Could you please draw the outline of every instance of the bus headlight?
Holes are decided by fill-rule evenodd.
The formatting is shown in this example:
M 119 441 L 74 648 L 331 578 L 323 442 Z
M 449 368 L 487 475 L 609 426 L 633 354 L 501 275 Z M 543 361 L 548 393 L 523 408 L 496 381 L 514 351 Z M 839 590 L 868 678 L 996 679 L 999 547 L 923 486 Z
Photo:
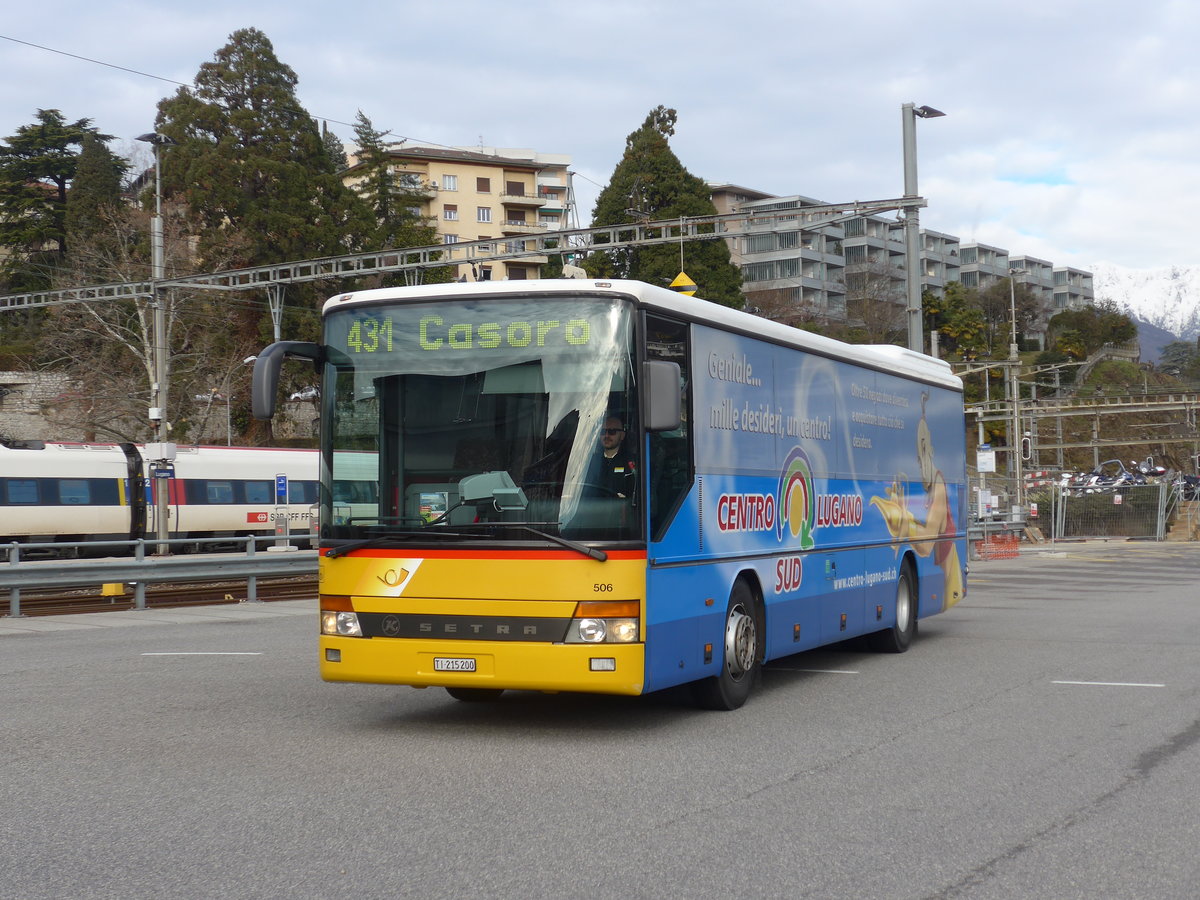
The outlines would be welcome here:
M 638 638 L 638 628 L 636 619 L 617 619 L 615 620 L 609 620 L 609 640 L 613 642 L 626 643 L 636 642 Z
M 587 618 L 585 619 L 577 620 L 577 631 L 580 641 L 593 643 L 604 642 L 607 632 L 607 625 L 605 619 L 597 619 Z
M 339 611 L 323 610 L 321 614 L 321 634 L 354 637 L 362 637 L 362 630 L 356 613 Z
M 590 601 L 578 603 L 566 637 L 566 643 L 633 643 L 639 641 L 639 601 Z
M 638 623 L 636 619 L 626 618 L 584 618 L 573 620 L 566 637 L 566 643 L 632 643 L 638 641 Z

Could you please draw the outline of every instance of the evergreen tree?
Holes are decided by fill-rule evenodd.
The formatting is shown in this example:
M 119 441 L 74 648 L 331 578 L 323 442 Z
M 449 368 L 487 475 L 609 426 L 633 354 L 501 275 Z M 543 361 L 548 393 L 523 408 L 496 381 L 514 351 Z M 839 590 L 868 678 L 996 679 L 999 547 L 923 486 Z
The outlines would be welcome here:
M 348 160 L 343 143 L 328 127 L 327 122 L 322 122 L 321 131 L 323 144 L 336 172 L 340 172 L 348 168 Z
M 1165 369 L 1177 369 L 1182 371 L 1198 356 L 1196 343 L 1188 341 L 1173 341 L 1163 346 L 1159 355 L 1159 366 Z
M 687 171 L 669 147 L 669 138 L 674 134 L 677 112 L 659 105 L 649 113 L 641 127 L 627 137 L 625 151 L 609 182 L 599 195 L 592 219 L 593 228 L 645 221 L 716 215 L 705 181 Z M 741 273 L 730 261 L 729 247 L 720 236 L 709 240 L 696 240 L 622 250 L 593 252 L 585 264 L 590 273 L 602 277 L 632 278 L 663 286 L 669 285 L 682 268 L 698 286 L 697 295 L 727 306 L 742 307 Z
M 123 211 L 122 182 L 129 165 L 111 152 L 97 135 L 89 134 L 84 137 L 75 176 L 67 197 L 65 213 L 65 232 L 73 252 L 81 244 L 104 238 L 111 227 L 114 219 Z
M 424 198 L 417 187 L 398 179 L 393 171 L 387 146 L 383 139 L 386 133 L 375 129 L 370 119 L 360 110 L 357 114 L 355 133 L 358 148 L 357 165 L 361 178 L 356 185 L 358 195 L 374 215 L 375 225 L 367 241 L 367 249 L 382 249 L 427 246 L 437 243 L 437 229 L 418 212 Z
M 37 122 L 20 128 L 0 146 L 0 247 L 8 252 L 1 271 L 5 290 L 14 292 L 44 289 L 50 284 L 54 271 L 61 266 L 68 250 L 66 211 L 69 187 L 76 174 L 82 143 L 89 134 L 105 142 L 112 136 L 98 134 L 88 118 L 68 123 L 59 110 L 37 110 Z
M 192 88 L 185 87 L 159 104 L 157 130 L 179 143 L 162 151 L 164 192 L 183 199 L 204 225 L 199 255 L 206 259 L 214 243 L 226 246 L 225 233 L 231 227 L 243 233 L 246 250 L 245 264 L 263 264 L 349 252 L 359 248 L 367 224 L 364 207 L 352 191 L 344 186 L 314 119 L 301 107 L 295 93 L 297 78 L 293 70 L 278 60 L 270 40 L 260 31 L 250 27 L 233 33 L 228 44 L 216 53 L 213 61 L 202 65 Z

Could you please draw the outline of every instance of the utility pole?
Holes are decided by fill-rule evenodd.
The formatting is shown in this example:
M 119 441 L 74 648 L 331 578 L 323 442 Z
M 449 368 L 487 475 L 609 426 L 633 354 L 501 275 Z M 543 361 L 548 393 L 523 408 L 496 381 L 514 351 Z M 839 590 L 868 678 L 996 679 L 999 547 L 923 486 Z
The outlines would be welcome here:
M 159 542 L 157 552 L 162 555 L 169 554 L 169 477 L 168 473 L 175 457 L 175 445 L 169 442 L 169 426 L 167 415 L 169 369 L 166 330 L 166 313 L 160 286 L 165 277 L 163 226 L 161 211 L 161 147 L 178 143 L 169 137 L 155 132 L 138 136 L 137 140 L 151 143 L 154 149 L 155 169 L 155 213 L 151 221 L 152 276 L 151 289 L 153 312 L 153 356 L 154 380 L 151 386 L 151 405 L 147 414 L 155 429 L 155 444 L 146 446 L 147 458 L 152 464 L 155 505 L 156 535 Z
M 1024 507 L 1024 493 L 1022 463 L 1023 435 L 1021 426 L 1019 373 L 1020 367 L 1019 347 L 1017 339 L 1017 324 L 1015 306 L 1015 275 L 1026 273 L 1023 269 L 1009 268 L 1010 287 L 1011 337 L 1009 348 L 1009 360 L 1011 383 L 1012 420 L 1010 441 L 1014 475 L 1016 484 L 1015 491 L 1018 507 Z
M 917 205 L 911 205 L 904 208 L 905 258 L 908 348 L 917 352 L 925 352 L 923 331 L 921 287 L 919 265 L 919 219 Z M 902 104 L 902 143 L 904 175 L 904 199 L 914 199 L 918 197 L 915 122 L 916 117 L 927 118 L 941 117 L 946 114 L 929 106 L 916 107 L 914 103 Z

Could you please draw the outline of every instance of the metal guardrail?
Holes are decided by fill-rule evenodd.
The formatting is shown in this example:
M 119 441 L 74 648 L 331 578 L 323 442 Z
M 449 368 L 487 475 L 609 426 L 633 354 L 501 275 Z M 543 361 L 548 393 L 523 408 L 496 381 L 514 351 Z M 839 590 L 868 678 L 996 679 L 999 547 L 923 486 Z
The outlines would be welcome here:
M 123 583 L 134 585 L 135 609 L 146 609 L 145 588 L 147 584 L 182 583 L 246 579 L 248 601 L 257 602 L 257 578 L 316 574 L 318 553 L 314 550 L 294 550 L 287 552 L 256 552 L 258 542 L 275 539 L 249 536 L 243 539 L 245 550 L 242 554 L 225 553 L 196 556 L 146 556 L 146 547 L 162 544 L 230 543 L 230 539 L 192 539 L 162 542 L 155 539 L 131 541 L 94 542 L 85 545 L 89 550 L 104 547 L 134 547 L 134 558 L 121 557 L 89 560 L 40 560 L 22 559 L 22 552 L 60 550 L 69 545 L 50 543 L 13 543 L 6 545 L 7 565 L 0 564 L 0 590 L 8 590 L 10 597 L 9 616 L 20 616 L 20 592 L 26 589 L 53 589 Z

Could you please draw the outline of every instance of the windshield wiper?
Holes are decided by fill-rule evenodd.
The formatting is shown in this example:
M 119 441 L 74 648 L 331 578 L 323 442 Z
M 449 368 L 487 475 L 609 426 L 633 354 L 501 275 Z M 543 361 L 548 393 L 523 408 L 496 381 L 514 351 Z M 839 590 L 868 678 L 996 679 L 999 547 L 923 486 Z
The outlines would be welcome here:
M 605 552 L 563 537 L 539 530 L 526 523 L 504 521 L 464 523 L 453 526 L 457 529 L 468 530 L 488 530 L 498 528 L 516 528 L 527 532 L 601 562 L 605 562 L 608 558 Z M 560 522 L 538 522 L 533 524 L 553 526 L 561 526 Z
M 608 558 L 606 552 L 585 545 L 563 537 L 551 534 L 521 523 L 510 523 L 521 529 L 601 562 L 605 562 Z
M 433 531 L 397 531 L 352 541 L 330 548 L 323 553 L 326 558 L 335 558 L 357 550 L 373 546 L 378 546 L 390 540 L 408 538 L 425 537 L 433 533 L 441 537 L 467 537 L 464 534 L 439 530 Z
M 439 537 L 468 537 L 462 531 L 482 531 L 497 528 L 517 528 L 601 562 L 607 561 L 607 553 L 572 540 L 543 531 L 523 523 L 509 522 L 491 522 L 462 524 L 454 526 L 461 531 L 445 531 L 440 528 L 430 528 L 417 531 L 397 531 L 349 542 L 329 549 L 323 554 L 327 558 L 335 558 L 356 550 L 379 545 L 393 538 L 420 538 L 435 534 Z M 547 522 L 548 525 L 556 525 L 560 523 Z

